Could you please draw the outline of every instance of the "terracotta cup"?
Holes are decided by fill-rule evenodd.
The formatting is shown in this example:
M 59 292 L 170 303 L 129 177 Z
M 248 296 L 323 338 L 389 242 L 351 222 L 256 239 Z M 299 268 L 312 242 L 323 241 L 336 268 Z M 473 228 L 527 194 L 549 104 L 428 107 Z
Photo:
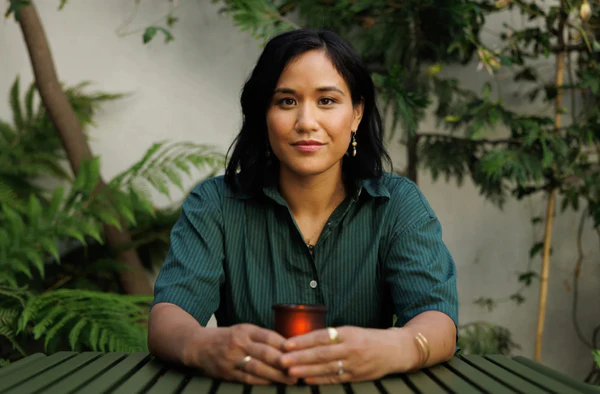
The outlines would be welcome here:
M 325 328 L 325 319 L 327 308 L 325 305 L 310 304 L 277 304 L 272 306 L 275 316 L 275 331 L 286 338 L 301 335 L 319 329 Z

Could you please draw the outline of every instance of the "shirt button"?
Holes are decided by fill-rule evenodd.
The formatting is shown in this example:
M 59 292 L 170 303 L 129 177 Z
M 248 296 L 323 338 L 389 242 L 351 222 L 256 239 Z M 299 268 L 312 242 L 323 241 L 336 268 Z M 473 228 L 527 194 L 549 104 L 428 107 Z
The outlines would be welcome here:
M 313 280 L 311 281 L 310 282 L 310 287 L 314 289 L 316 288 L 318 284 L 317 285 L 317 281 Z

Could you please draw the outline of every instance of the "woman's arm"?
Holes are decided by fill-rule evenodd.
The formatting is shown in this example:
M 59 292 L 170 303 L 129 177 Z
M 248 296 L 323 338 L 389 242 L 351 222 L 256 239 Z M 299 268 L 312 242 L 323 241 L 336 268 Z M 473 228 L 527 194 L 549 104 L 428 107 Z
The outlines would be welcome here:
M 191 348 L 188 344 L 192 339 L 197 339 L 199 344 L 210 344 L 210 330 L 202 326 L 188 313 L 176 305 L 168 303 L 158 303 L 151 309 L 148 330 L 148 346 L 151 353 L 157 357 L 166 360 L 190 366 L 194 364 L 189 354 L 186 354 L 186 350 Z
M 456 348 L 456 327 L 452 319 L 446 314 L 436 311 L 426 311 L 416 316 L 400 328 L 390 331 L 389 348 L 395 350 L 389 354 L 392 372 L 401 372 L 412 371 L 447 361 L 454 355 Z M 425 347 L 429 353 L 426 360 L 421 346 L 416 338 L 420 332 L 425 339 Z

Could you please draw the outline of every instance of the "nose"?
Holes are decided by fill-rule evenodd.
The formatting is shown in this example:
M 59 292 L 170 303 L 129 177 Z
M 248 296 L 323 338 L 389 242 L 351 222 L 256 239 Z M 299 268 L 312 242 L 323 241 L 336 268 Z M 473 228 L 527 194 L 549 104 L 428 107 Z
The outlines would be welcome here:
M 301 133 L 306 132 L 316 131 L 318 128 L 318 123 L 317 118 L 316 109 L 309 105 L 303 105 L 298 108 L 296 126 L 296 131 Z

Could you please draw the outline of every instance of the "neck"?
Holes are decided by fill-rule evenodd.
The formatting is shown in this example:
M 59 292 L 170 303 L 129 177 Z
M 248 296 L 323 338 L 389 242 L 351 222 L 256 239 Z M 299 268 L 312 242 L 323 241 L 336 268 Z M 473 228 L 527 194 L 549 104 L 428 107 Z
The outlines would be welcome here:
M 299 176 L 283 168 L 280 169 L 280 179 L 279 186 L 281 194 L 288 204 L 293 215 L 296 216 L 307 216 L 316 217 L 326 213 L 330 214 L 332 209 L 340 203 L 346 196 L 346 190 L 342 178 L 341 165 L 334 171 L 327 171 L 326 173 L 314 176 Z

